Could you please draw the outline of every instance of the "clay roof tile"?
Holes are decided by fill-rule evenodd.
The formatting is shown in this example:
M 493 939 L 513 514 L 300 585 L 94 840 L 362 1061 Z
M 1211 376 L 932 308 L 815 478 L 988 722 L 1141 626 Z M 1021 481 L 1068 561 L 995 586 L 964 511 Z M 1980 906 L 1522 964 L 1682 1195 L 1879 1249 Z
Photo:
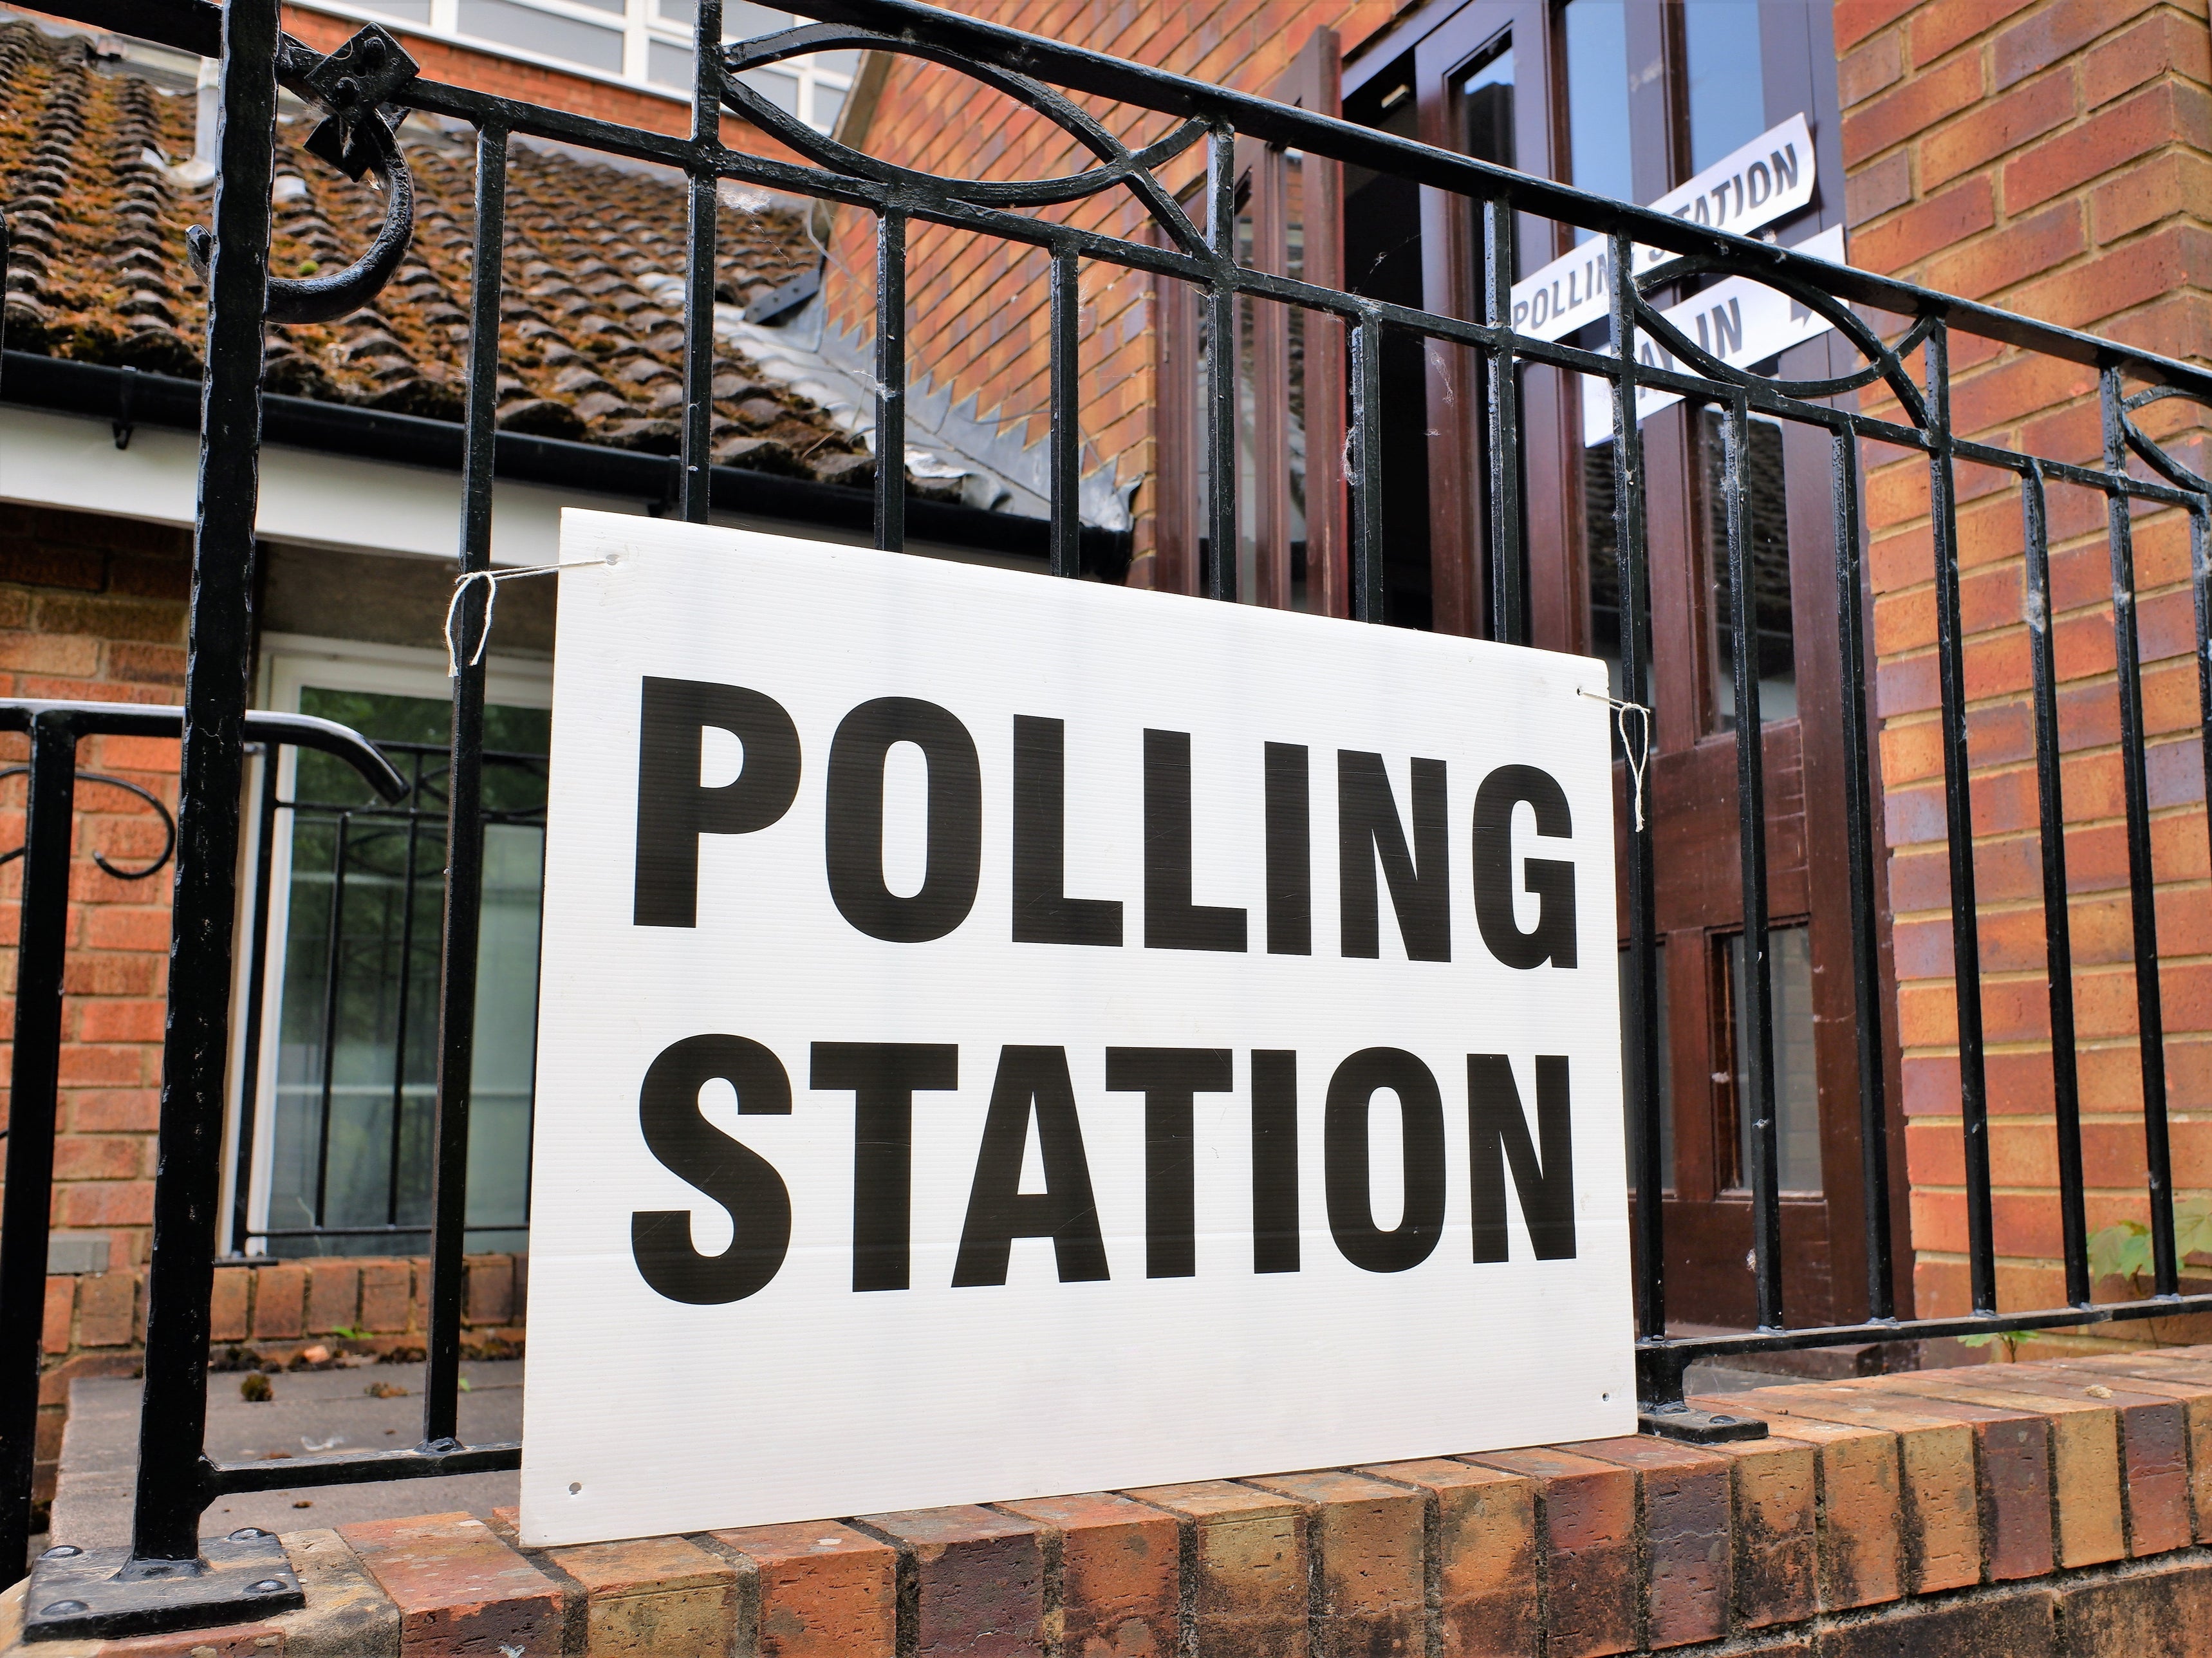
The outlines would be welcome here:
M 4 318 L 9 349 L 197 377 L 205 298 L 184 256 L 184 230 L 209 218 L 211 192 L 181 182 L 167 163 L 192 149 L 194 103 L 126 72 L 92 72 L 82 37 L 52 38 L 22 21 L 0 21 L 0 199 L 10 231 Z M 679 310 L 687 205 L 680 181 L 518 142 L 511 153 L 497 420 L 501 428 L 673 454 L 679 445 L 684 337 Z M 459 419 L 473 265 L 473 137 L 417 118 L 400 133 L 418 191 L 416 234 L 408 258 L 372 307 L 337 323 L 270 329 L 264 373 L 271 392 Z M 386 199 L 294 149 L 312 131 L 311 117 L 280 117 L 278 173 L 301 180 L 275 207 L 270 272 L 278 277 L 326 274 L 356 256 L 381 224 Z M 809 477 L 856 446 L 805 399 L 763 382 L 756 367 L 733 353 L 715 364 L 717 459 Z M 819 258 L 796 211 L 757 203 L 721 212 L 714 284 L 724 297 L 761 293 Z

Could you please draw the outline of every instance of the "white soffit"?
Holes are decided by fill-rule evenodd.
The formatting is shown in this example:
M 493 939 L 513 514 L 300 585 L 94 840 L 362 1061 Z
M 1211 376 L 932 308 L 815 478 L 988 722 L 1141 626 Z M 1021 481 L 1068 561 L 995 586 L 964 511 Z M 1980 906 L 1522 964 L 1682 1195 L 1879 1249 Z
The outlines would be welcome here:
M 257 529 L 264 538 L 300 544 L 453 559 L 456 550 L 462 483 L 457 473 L 271 446 L 262 449 Z M 165 428 L 138 427 L 126 449 L 118 450 L 109 421 L 9 406 L 0 408 L 0 499 L 188 526 L 193 522 L 199 444 L 194 435 Z M 502 480 L 495 490 L 493 562 L 502 566 L 549 564 L 557 561 L 560 512 L 565 505 L 642 513 L 642 502 Z

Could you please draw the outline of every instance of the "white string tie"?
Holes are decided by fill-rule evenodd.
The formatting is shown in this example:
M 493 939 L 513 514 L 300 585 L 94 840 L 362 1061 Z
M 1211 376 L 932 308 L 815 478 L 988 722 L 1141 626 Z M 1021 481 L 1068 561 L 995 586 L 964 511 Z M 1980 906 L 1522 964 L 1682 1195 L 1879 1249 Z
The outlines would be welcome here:
M 1577 687 L 1577 694 L 1587 699 L 1601 701 L 1614 711 L 1632 782 L 1631 799 L 1635 830 L 1641 833 L 1645 826 L 1644 805 L 1644 781 L 1650 758 L 1652 726 L 1651 710 L 1645 706 Z M 1629 729 L 1629 716 L 1632 712 L 1639 717 L 1638 734 L 1632 738 Z
M 448 678 L 458 677 L 461 645 L 457 630 L 462 598 L 471 582 L 483 581 L 487 590 L 486 610 L 478 641 L 466 664 L 473 668 L 483 662 L 488 646 L 500 583 L 510 580 L 558 574 L 562 569 L 614 566 L 621 561 L 619 551 L 600 558 L 532 567 L 514 567 L 465 572 L 456 577 L 445 622 L 445 637 L 448 651 Z

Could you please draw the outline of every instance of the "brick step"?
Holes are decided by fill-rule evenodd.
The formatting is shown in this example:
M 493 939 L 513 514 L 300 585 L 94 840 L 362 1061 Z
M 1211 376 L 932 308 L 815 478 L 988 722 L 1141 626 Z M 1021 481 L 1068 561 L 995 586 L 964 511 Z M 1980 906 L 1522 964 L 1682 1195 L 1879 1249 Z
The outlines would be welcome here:
M 988 1653 L 998 1658 L 1261 1658 L 1651 1653 L 1726 1639 L 1731 1658 L 2149 1658 L 2212 1657 L 2212 1346 L 1774 1386 L 1700 1401 L 1768 1421 L 1769 1439 L 1707 1448 L 1640 1436 L 1374 1466 L 538 1550 L 517 1546 L 512 1511 L 364 1522 L 283 1538 L 309 1596 L 305 1610 L 258 1625 L 105 1643 L 20 1644 L 23 1585 L 0 1597 L 0 1658 L 433 1658 L 433 1655 L 730 1655 L 730 1658 L 877 1658 Z

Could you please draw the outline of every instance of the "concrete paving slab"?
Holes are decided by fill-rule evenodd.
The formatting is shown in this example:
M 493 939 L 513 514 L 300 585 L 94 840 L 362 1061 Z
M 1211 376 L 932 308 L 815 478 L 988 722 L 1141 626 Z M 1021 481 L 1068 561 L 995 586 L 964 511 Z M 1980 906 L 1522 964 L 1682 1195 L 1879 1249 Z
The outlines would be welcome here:
M 239 1391 L 246 1373 L 218 1372 L 210 1376 L 207 1450 L 219 1461 L 281 1460 L 343 1449 L 392 1448 L 420 1442 L 423 1365 L 416 1363 L 285 1373 L 267 1377 L 273 1395 L 267 1402 L 248 1402 Z M 143 1383 L 134 1379 L 96 1378 L 73 1382 L 51 1529 L 52 1540 L 94 1548 L 129 1542 Z M 493 1509 L 518 1503 L 519 1475 L 507 1473 L 276 1491 L 224 1497 L 207 1510 L 201 1529 L 216 1535 L 250 1524 L 278 1533 L 426 1513 L 466 1511 L 489 1521 Z M 508 1442 L 520 1438 L 523 1361 L 465 1363 L 470 1389 L 459 1398 L 460 1436 L 469 1442 Z M 373 1397 L 371 1388 L 405 1391 Z
M 1804 1383 L 1806 1377 L 1773 1371 L 1744 1370 L 1710 1363 L 1698 1363 L 1689 1366 L 1685 1376 L 1685 1395 L 1745 1392 L 1763 1388 Z

